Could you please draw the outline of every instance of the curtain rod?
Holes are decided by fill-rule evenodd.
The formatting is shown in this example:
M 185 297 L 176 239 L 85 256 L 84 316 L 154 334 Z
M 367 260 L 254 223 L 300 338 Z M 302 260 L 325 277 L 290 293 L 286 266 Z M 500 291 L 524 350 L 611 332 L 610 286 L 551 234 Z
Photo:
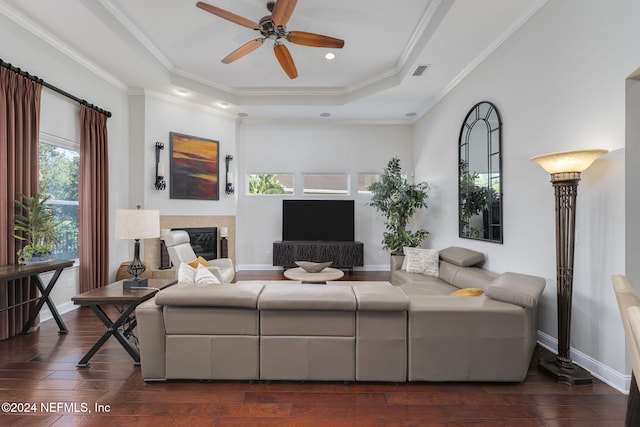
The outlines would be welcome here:
M 87 107 L 107 116 L 108 117 L 112 116 L 111 112 L 89 103 L 85 100 L 79 98 L 59 88 L 48 83 L 34 75 L 29 74 L 28 72 L 24 71 L 17 67 L 12 66 L 11 64 L 4 62 L 0 57 L 0 66 L 8 69 L 30 80 L 38 83 L 49 89 L 50 89 Z

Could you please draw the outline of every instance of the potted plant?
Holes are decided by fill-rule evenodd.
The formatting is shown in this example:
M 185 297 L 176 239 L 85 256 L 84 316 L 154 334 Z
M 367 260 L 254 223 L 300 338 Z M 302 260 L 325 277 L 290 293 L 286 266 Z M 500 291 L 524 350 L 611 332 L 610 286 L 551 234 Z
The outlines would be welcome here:
M 383 248 L 388 249 L 394 254 L 402 254 L 403 247 L 418 247 L 428 236 L 429 232 L 423 228 L 413 232 L 407 229 L 408 223 L 416 211 L 423 208 L 427 208 L 426 202 L 429 185 L 425 182 L 410 185 L 402 175 L 399 157 L 394 157 L 388 163 L 384 170 L 380 180 L 370 185 L 369 189 L 372 193 L 372 198 L 368 204 L 373 207 L 382 214 L 387 231 L 383 233 Z
M 17 211 L 15 216 L 14 225 L 15 238 L 26 243 L 17 253 L 19 264 L 24 264 L 30 261 L 45 261 L 50 260 L 53 249 L 57 239 L 56 228 L 60 223 L 56 222 L 52 206 L 45 204 L 50 197 L 37 194 L 30 197 L 21 194 L 21 198 L 15 200 Z

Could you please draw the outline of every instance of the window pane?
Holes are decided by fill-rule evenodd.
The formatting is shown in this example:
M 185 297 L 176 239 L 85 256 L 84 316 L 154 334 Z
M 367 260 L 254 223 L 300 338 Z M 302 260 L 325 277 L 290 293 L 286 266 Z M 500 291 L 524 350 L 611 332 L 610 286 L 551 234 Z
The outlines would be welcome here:
M 375 182 L 378 182 L 380 179 L 380 173 L 358 173 L 358 194 L 371 194 L 371 192 L 368 187 Z
M 339 194 L 344 195 L 349 194 L 348 178 L 348 174 L 303 174 L 304 194 L 328 194 L 332 195 Z
M 264 195 L 293 194 L 293 174 L 275 174 L 248 174 L 249 190 L 249 194 Z
M 74 150 L 58 146 L 41 141 L 39 149 L 40 185 L 39 191 L 42 195 L 49 196 L 48 204 L 52 205 L 56 219 L 60 224 L 57 228 L 59 241 L 54 249 L 54 258 L 61 259 L 78 259 L 78 186 L 79 152 Z

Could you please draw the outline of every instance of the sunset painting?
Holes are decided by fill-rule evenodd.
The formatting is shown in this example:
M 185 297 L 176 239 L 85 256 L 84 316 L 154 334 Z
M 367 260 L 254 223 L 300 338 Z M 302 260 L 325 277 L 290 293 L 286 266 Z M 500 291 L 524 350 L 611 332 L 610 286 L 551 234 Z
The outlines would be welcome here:
M 219 141 L 210 140 L 171 132 L 170 136 L 171 142 L 170 175 L 170 199 L 198 199 L 219 200 Z

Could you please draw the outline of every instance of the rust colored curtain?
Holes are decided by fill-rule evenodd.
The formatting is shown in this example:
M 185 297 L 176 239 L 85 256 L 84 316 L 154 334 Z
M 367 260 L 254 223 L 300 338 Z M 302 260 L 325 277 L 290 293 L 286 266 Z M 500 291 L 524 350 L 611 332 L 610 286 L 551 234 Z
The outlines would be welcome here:
M 107 116 L 82 104 L 80 110 L 81 133 L 80 142 L 79 203 L 80 273 L 80 292 L 85 292 L 89 290 L 104 286 L 108 283 L 108 264 L 109 246 L 108 235 L 109 225 L 108 216 L 109 212 L 108 199 L 108 151 Z
M 14 201 L 21 194 L 32 196 L 38 192 L 38 155 L 40 104 L 42 85 L 0 66 L 0 265 L 13 264 L 17 262 L 16 252 L 20 248 L 20 244 L 13 236 L 15 206 Z M 0 339 L 6 339 L 20 333 L 35 302 L 5 309 L 38 296 L 37 286 L 28 279 L 23 279 L 0 284 L 0 335 Z

